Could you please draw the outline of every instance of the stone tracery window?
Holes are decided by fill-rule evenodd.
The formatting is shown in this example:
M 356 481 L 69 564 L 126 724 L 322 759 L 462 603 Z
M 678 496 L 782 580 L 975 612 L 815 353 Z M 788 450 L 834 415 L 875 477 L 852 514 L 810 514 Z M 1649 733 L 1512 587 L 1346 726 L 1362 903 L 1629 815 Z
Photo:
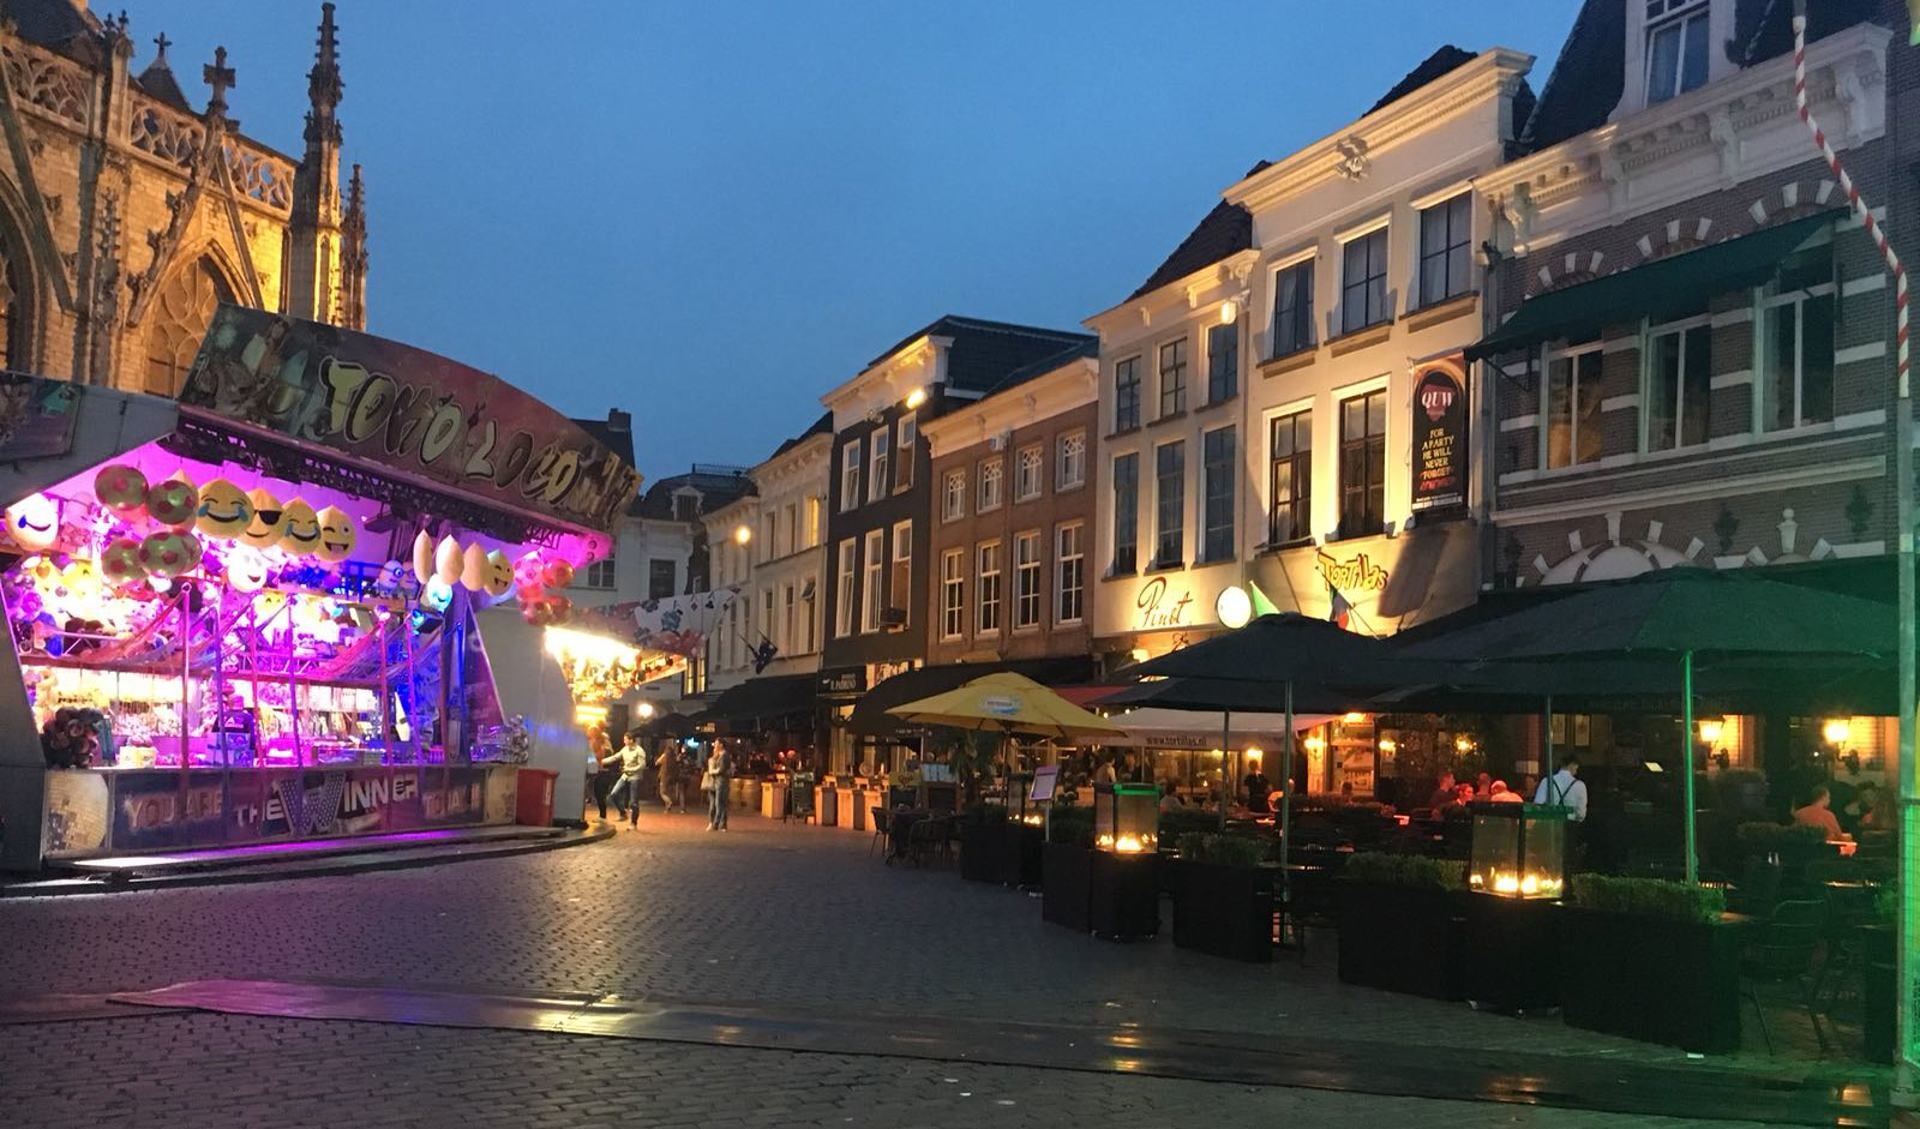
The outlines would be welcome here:
M 176 394 L 193 362 L 218 303 L 233 300 L 231 291 L 210 260 L 203 257 L 186 269 L 175 274 L 156 295 L 147 316 L 150 321 L 146 350 L 145 392 L 169 396 Z
M 28 323 L 23 297 L 24 272 L 21 259 L 7 242 L 0 240 L 0 367 L 15 371 L 24 371 L 29 364 Z

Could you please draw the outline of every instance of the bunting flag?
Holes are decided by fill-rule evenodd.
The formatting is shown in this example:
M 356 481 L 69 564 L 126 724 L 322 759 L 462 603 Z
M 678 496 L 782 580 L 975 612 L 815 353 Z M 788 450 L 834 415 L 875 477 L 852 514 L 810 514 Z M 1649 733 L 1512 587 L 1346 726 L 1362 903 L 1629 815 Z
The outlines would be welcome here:
M 1349 623 L 1351 610 L 1351 605 L 1338 588 L 1328 582 L 1330 606 L 1329 620 L 1335 624 L 1343 630 L 1350 630 Z

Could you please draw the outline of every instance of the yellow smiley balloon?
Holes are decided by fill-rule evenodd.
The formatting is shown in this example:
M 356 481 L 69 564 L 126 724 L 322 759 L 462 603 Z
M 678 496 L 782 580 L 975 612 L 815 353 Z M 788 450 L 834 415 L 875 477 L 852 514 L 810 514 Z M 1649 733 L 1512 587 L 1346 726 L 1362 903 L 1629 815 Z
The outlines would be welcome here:
M 253 490 L 247 496 L 251 511 L 250 518 L 238 538 L 253 549 L 262 550 L 273 548 L 279 543 L 285 532 L 285 512 L 280 500 L 262 486 Z
M 296 498 L 285 505 L 283 512 L 284 531 L 278 546 L 290 556 L 301 556 L 314 555 L 318 550 L 321 538 L 319 517 L 311 506 L 302 499 Z
M 319 559 L 331 563 L 341 563 L 350 556 L 357 541 L 357 530 L 351 516 L 330 504 L 316 514 L 319 525 L 319 544 L 315 554 Z
M 236 539 L 246 532 L 254 517 L 254 508 L 248 496 L 229 480 L 218 478 L 205 484 L 200 491 L 200 501 L 195 521 L 197 529 L 207 536 L 224 540 Z

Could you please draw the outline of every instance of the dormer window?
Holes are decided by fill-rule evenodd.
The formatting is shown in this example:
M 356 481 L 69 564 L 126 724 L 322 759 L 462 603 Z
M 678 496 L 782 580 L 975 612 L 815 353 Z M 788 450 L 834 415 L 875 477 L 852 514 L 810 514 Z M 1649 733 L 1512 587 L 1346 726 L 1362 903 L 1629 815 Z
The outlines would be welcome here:
M 1710 0 L 1645 0 L 1647 79 L 1647 105 L 1657 104 L 1700 87 L 1708 81 Z

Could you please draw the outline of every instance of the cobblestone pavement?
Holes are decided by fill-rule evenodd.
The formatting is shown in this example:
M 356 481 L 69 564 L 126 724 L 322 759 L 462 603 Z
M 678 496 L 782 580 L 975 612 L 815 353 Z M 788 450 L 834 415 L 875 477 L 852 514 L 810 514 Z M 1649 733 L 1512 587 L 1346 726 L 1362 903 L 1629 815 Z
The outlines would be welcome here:
M 123 991 L 200 978 L 315 980 L 524 993 L 572 992 L 853 1014 L 929 1014 L 1107 1026 L 1121 1022 L 1533 1055 L 1558 1054 L 1684 1066 L 1680 1052 L 1572 1031 L 1553 1020 L 1520 1020 L 1338 985 L 1329 943 L 1300 965 L 1245 966 L 1175 950 L 1168 941 L 1114 945 L 1041 924 L 1037 898 L 959 880 L 951 871 L 882 867 L 864 834 L 738 818 L 729 834 L 703 834 L 695 818 L 653 816 L 607 843 L 543 854 L 425 869 L 254 885 L 0 902 L 0 996 Z M 1324 1124 L 1404 1117 L 1425 1125 L 1650 1123 L 1642 1118 L 1141 1078 L 530 1034 L 202 1015 L 0 1026 L 0 1107 L 27 1099 L 23 1125 L 350 1123 L 577 1125 L 602 1123 L 963 1125 L 1077 1122 L 1158 1125 L 1206 1122 Z

